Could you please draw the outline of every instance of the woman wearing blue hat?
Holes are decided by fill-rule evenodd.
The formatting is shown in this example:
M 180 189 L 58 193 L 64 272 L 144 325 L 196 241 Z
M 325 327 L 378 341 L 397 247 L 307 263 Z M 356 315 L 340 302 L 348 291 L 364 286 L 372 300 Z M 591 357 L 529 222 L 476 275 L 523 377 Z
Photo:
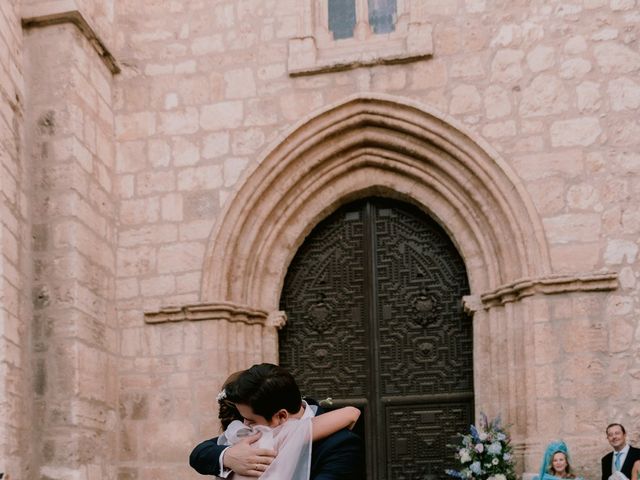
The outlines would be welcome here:
M 564 441 L 552 441 L 547 447 L 544 454 L 539 476 L 535 477 L 538 480 L 578 479 L 572 471 L 569 461 L 569 452 L 567 446 Z

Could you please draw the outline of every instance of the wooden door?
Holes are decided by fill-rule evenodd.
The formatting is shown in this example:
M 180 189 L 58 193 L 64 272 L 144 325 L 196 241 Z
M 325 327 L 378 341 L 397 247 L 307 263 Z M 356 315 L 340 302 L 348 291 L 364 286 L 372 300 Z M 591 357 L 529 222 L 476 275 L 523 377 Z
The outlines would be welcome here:
M 473 419 L 473 384 L 472 325 L 462 308 L 462 298 L 469 290 L 464 262 L 444 230 L 422 211 L 408 204 L 379 198 L 371 198 L 344 206 L 319 224 L 307 238 L 290 265 L 281 296 L 281 308 L 288 314 L 288 323 L 280 334 L 280 363 L 294 374 L 304 394 L 319 400 L 332 397 L 334 406 L 349 404 L 358 406 L 364 411 L 356 431 L 364 437 L 367 455 L 367 478 L 381 480 L 415 480 L 429 478 L 446 478 L 443 469 L 453 466 L 453 451 L 445 445 L 455 442 L 455 433 L 467 430 Z

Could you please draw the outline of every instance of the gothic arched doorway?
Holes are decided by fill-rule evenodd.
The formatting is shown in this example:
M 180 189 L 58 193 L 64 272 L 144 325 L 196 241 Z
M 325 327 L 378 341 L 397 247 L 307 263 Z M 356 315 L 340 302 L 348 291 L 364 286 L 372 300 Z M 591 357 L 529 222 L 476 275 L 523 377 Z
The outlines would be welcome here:
M 419 209 L 401 202 L 378 198 L 370 198 L 344 206 L 320 223 L 305 240 L 289 267 L 279 307 L 287 313 L 288 323 L 280 333 L 280 363 L 296 376 L 304 393 L 319 399 L 332 397 L 334 406 L 349 404 L 360 406 L 364 413 L 357 427 L 366 442 L 368 479 L 380 480 L 407 480 L 444 477 L 444 468 L 452 464 L 453 452 L 447 447 L 457 432 L 466 430 L 473 419 L 473 371 L 472 326 L 462 309 L 462 296 L 470 292 L 464 262 L 444 230 Z

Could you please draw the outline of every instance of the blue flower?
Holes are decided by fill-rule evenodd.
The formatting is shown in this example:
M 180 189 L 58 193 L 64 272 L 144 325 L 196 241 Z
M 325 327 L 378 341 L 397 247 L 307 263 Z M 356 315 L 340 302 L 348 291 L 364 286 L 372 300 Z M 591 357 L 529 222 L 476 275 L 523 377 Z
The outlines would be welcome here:
M 489 454 L 497 455 L 501 453 L 502 449 L 502 446 L 500 442 L 497 441 L 492 443 L 488 446 L 487 450 Z
M 482 473 L 481 463 L 478 461 L 471 463 L 470 467 L 469 467 L 472 472 L 478 475 Z
M 445 473 L 450 476 L 461 479 L 465 479 L 466 477 L 463 473 L 455 470 L 450 469 L 446 469 L 448 470 L 445 470 Z

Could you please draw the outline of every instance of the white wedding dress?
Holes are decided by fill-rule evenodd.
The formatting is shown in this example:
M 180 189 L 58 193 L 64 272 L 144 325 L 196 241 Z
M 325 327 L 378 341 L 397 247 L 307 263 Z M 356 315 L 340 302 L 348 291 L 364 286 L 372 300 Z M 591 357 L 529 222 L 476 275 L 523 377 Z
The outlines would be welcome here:
M 310 475 L 312 440 L 312 418 L 304 418 L 300 419 L 291 419 L 274 428 L 258 425 L 250 427 L 237 420 L 232 422 L 224 433 L 218 439 L 218 444 L 225 445 L 234 445 L 241 440 L 258 432 L 262 432 L 261 438 L 253 444 L 254 448 L 260 448 L 271 449 L 277 451 L 277 456 L 260 478 L 262 480 L 308 480 Z M 235 480 L 255 480 L 255 477 L 248 477 L 234 473 L 231 478 Z

